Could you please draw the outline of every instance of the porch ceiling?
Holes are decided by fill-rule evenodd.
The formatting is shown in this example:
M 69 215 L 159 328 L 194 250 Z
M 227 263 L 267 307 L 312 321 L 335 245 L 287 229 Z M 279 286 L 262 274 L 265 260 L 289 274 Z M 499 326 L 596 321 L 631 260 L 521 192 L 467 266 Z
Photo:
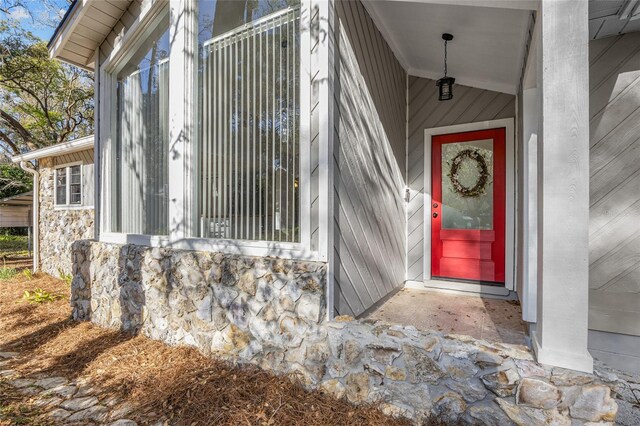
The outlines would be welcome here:
M 514 94 L 519 81 L 531 14 L 538 6 L 538 0 L 369 0 L 363 2 L 373 19 L 398 58 L 410 75 L 438 79 L 443 75 L 443 44 L 440 35 L 446 31 L 456 37 L 449 45 L 449 73 L 460 84 Z M 640 31 L 640 0 L 589 0 L 589 37 L 595 39 Z
M 376 1 L 363 2 L 377 25 L 410 75 L 436 79 L 443 76 L 443 44 L 441 34 L 447 32 L 453 34 L 455 38 L 448 46 L 448 63 L 449 75 L 456 78 L 456 83 L 485 89 L 514 94 L 519 81 L 531 14 L 530 10 L 470 6 L 463 4 L 426 3 L 411 1 Z

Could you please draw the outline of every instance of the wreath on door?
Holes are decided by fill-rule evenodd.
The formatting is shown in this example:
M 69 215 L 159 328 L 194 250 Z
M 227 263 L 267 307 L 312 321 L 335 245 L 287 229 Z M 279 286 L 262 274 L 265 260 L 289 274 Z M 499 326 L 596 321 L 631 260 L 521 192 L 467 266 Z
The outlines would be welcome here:
M 451 167 L 448 175 L 455 191 L 463 197 L 477 197 L 485 193 L 486 187 L 489 181 L 489 171 L 484 157 L 479 151 L 472 149 L 467 149 L 460 152 L 452 159 Z M 470 160 L 474 161 L 479 173 L 477 181 L 473 187 L 465 187 L 459 180 L 459 174 L 461 163 L 466 160 Z

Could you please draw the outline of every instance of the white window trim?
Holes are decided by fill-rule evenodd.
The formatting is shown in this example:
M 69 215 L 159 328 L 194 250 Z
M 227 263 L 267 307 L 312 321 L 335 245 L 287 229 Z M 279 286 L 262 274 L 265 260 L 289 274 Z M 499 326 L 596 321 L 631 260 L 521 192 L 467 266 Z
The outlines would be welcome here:
M 99 203 L 100 227 L 99 240 L 106 243 L 129 244 L 258 256 L 266 256 L 310 260 L 326 260 L 326 252 L 311 250 L 311 121 L 311 82 L 312 56 L 311 35 L 312 0 L 301 0 L 301 5 L 300 98 L 301 117 L 300 135 L 300 243 L 282 243 L 278 242 L 208 239 L 194 237 L 192 229 L 197 229 L 198 218 L 197 201 L 197 174 L 186 172 L 189 159 L 197 158 L 197 134 L 193 131 L 183 133 L 183 128 L 196 129 L 194 122 L 197 118 L 197 93 L 192 93 L 195 89 L 195 79 L 191 78 L 189 70 L 195 70 L 197 65 L 193 56 L 182 54 L 197 48 L 197 37 L 193 29 L 197 28 L 198 18 L 195 1 L 182 0 L 173 2 L 154 1 L 144 10 L 103 63 L 99 64 L 99 77 L 101 85 L 99 92 L 101 112 L 99 137 L 97 142 L 102 171 L 94 174 L 101 179 L 100 185 L 102 196 Z M 111 206 L 114 201 L 109 178 L 115 161 L 116 123 L 116 112 L 112 106 L 116 103 L 115 75 L 132 54 L 165 15 L 167 5 L 170 12 L 170 36 L 172 43 L 170 54 L 170 75 L 185 76 L 184 80 L 173 77 L 169 95 L 184 102 L 170 102 L 170 143 L 171 151 L 169 167 L 169 222 L 170 234 L 166 236 L 156 236 L 108 232 L 111 222 Z M 172 70 L 181 70 L 177 74 Z
M 88 208 L 84 204 L 84 197 L 83 192 L 84 186 L 83 181 L 84 173 L 82 161 L 77 161 L 54 166 L 53 172 L 54 188 L 53 192 L 54 202 L 54 210 L 74 210 Z M 80 203 L 70 203 L 71 169 L 74 166 L 80 166 Z M 66 178 L 66 182 L 65 186 L 66 192 L 66 204 L 61 204 L 57 202 L 57 191 L 58 187 L 57 178 L 57 171 L 65 168 Z

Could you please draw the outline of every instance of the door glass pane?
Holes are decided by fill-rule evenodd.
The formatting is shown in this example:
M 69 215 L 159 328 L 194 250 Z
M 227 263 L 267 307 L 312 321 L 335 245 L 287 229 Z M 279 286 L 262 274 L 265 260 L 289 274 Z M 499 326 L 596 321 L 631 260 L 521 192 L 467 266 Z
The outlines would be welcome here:
M 442 144 L 442 229 L 467 229 L 492 230 L 493 224 L 493 139 L 466 142 Z

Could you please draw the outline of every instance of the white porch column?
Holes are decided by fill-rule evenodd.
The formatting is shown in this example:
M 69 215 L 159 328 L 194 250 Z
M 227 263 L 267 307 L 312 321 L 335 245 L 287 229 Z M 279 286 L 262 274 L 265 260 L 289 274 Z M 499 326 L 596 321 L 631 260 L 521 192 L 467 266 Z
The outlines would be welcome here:
M 538 308 L 537 323 L 533 334 L 534 346 L 539 362 L 587 372 L 592 372 L 593 362 L 587 350 L 588 316 L 588 227 L 589 205 L 589 122 L 588 118 L 589 98 L 588 75 L 588 2 L 580 0 L 543 0 L 538 17 L 541 21 L 539 57 L 540 116 L 541 132 L 538 160 Z
M 196 236 L 197 220 L 198 215 L 197 198 L 198 185 L 197 180 L 198 170 L 196 118 L 198 101 L 197 80 L 196 76 L 197 64 L 197 2 L 188 0 L 174 0 L 169 2 L 170 8 L 170 57 L 169 65 L 170 85 L 169 89 L 170 97 L 169 113 L 170 117 L 170 139 L 168 167 L 169 197 L 169 237 L 171 242 L 177 242 L 185 238 Z

